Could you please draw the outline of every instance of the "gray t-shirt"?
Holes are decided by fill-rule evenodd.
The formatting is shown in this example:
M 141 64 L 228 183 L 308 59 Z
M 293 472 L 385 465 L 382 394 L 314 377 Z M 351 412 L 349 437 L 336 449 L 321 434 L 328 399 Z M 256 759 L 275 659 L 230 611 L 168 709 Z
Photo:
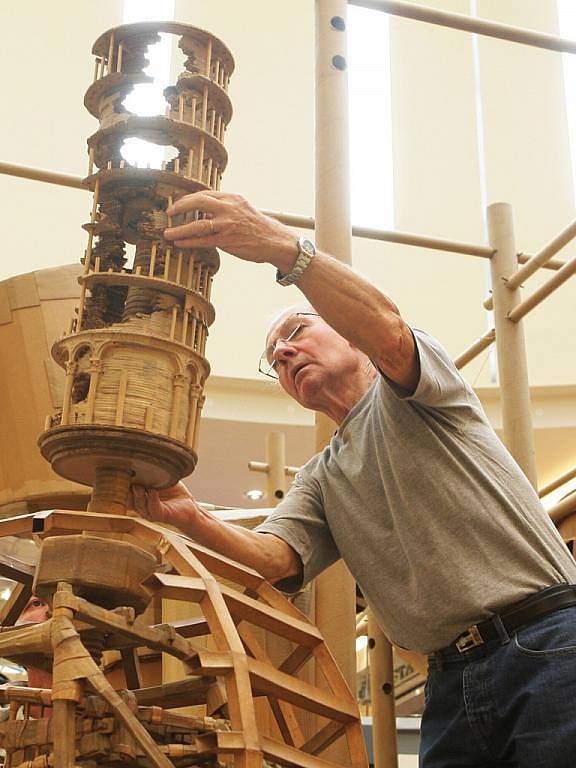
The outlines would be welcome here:
M 422 373 L 413 396 L 404 396 L 394 384 L 381 375 L 345 418 L 329 445 L 302 468 L 286 498 L 256 531 L 275 534 L 292 546 L 302 560 L 304 584 L 341 557 L 345 560 L 387 636 L 398 645 L 425 653 L 445 647 L 470 626 L 534 592 L 559 582 L 576 582 L 576 564 L 523 473 L 493 431 L 473 390 L 466 384 L 439 343 L 422 331 L 414 330 Z M 293 582 L 287 589 L 301 586 Z

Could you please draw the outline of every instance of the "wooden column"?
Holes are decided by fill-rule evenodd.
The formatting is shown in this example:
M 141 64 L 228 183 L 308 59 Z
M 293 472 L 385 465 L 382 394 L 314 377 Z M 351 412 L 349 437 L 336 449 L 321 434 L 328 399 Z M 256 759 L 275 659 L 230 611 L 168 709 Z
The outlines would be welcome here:
M 374 762 L 374 768 L 398 768 L 397 739 L 395 708 L 394 685 L 393 652 L 391 643 L 381 630 L 371 610 L 368 610 L 368 651 L 372 716 L 373 724 L 372 731 Z
M 315 121 L 316 193 L 315 197 L 316 247 L 347 263 L 351 262 L 351 245 L 349 147 L 346 23 L 347 9 L 346 0 L 315 0 L 316 41 L 316 106 Z M 338 562 L 316 580 L 315 599 L 316 623 L 352 690 L 356 688 L 355 622 L 355 583 L 344 563 Z M 335 425 L 324 415 L 316 414 L 316 451 L 322 450 L 335 431 Z M 347 749 L 340 740 L 323 756 L 340 764 L 348 763 Z
M 522 321 L 514 322 L 508 318 L 509 313 L 521 300 L 520 288 L 510 290 L 507 286 L 507 281 L 517 270 L 517 262 L 512 209 L 508 203 L 496 203 L 488 206 L 488 221 L 490 244 L 496 249 L 491 259 L 491 269 L 498 366 L 502 406 L 504 442 L 533 486 L 537 488 L 537 478 L 531 406 L 524 335 Z

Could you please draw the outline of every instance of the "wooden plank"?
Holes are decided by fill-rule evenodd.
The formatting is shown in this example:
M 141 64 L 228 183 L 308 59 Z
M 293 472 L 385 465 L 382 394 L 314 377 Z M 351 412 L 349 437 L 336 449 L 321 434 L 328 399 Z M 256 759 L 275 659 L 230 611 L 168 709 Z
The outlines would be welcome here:
M 299 671 L 310 658 L 313 652 L 313 649 L 303 646 L 298 646 L 285 660 L 279 667 L 280 671 L 287 673 L 292 675 Z
M 341 723 L 330 721 L 305 743 L 301 747 L 302 751 L 317 755 L 333 743 L 345 733 L 345 726 Z
M 161 625 L 153 629 L 138 619 L 130 623 L 122 616 L 90 603 L 82 598 L 67 594 L 63 596 L 58 595 L 58 604 L 71 609 L 75 614 L 75 619 L 86 622 L 98 628 L 110 630 L 120 635 L 136 641 L 139 645 L 162 651 L 183 660 L 190 658 L 196 649 L 192 642 L 180 636 L 168 625 Z
M 322 716 L 345 723 L 359 721 L 358 709 L 355 701 L 343 700 L 322 689 L 283 673 L 255 659 L 246 658 L 254 695 L 270 695 L 306 710 L 314 712 Z M 223 675 L 234 668 L 235 654 L 202 650 L 186 664 L 193 674 Z
M 0 612 L 0 625 L 5 626 L 12 626 L 17 621 L 32 595 L 32 584 L 29 582 L 25 584 L 22 583 L 16 584 L 4 606 Z
M 270 761 L 293 768 L 342 768 L 340 765 L 320 758 L 311 754 L 281 743 L 269 737 L 262 737 L 261 742 L 264 755 Z
M 248 659 L 248 665 L 254 693 L 269 694 L 307 710 L 328 718 L 344 723 L 358 721 L 358 710 L 356 702 L 340 698 L 324 690 L 274 669 L 254 659 Z
M 141 666 L 139 657 L 137 647 L 132 648 L 125 648 L 120 650 L 126 682 L 127 688 L 132 689 L 141 689 L 143 684 Z
M 141 688 L 133 691 L 139 705 L 148 706 L 161 706 L 168 709 L 203 704 L 208 696 L 208 692 L 215 682 L 215 678 L 211 676 L 201 676 L 164 684 L 159 686 Z
M 0 576 L 16 581 L 23 584 L 27 584 L 31 585 L 34 577 L 35 566 L 17 559 L 11 556 L 0 553 Z
M 36 515 L 34 514 L 26 514 L 0 520 L 0 537 L 11 536 L 30 536 L 33 531 L 34 522 Z
M 300 747 L 304 743 L 304 738 L 299 724 L 293 709 L 289 703 L 279 700 L 273 696 L 268 696 L 267 698 L 271 709 L 279 729 L 285 741 L 292 746 Z M 246 647 L 253 657 L 259 661 L 272 665 L 272 662 L 253 634 L 243 621 L 238 625 L 238 629 L 240 636 Z
M 233 582 L 256 590 L 267 583 L 262 575 L 256 571 L 233 560 L 224 556 L 218 554 L 198 544 L 186 540 L 186 545 L 189 549 L 210 572 L 215 575 Z
M 322 642 L 322 637 L 316 628 L 311 624 L 302 621 L 298 618 L 289 618 L 282 612 L 220 583 L 219 588 L 228 609 L 233 617 L 247 621 L 294 642 L 310 647 L 314 647 Z M 161 584 L 162 596 L 174 599 L 189 599 L 197 601 L 202 594 L 203 584 L 202 580 L 169 574 L 156 573 L 147 580 L 146 585 Z

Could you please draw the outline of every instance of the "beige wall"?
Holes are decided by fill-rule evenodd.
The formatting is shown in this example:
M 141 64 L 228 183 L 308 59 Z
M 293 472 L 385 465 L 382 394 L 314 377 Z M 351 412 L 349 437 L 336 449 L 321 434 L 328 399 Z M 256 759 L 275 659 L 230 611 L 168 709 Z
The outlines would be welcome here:
M 313 4 L 306 0 L 272 4 L 266 0 L 198 0 L 194 4 L 177 0 L 176 18 L 213 30 L 230 46 L 238 65 L 230 87 L 235 113 L 226 141 L 231 160 L 222 186 L 245 193 L 257 206 L 311 215 L 313 208 Z M 393 126 L 396 228 L 481 243 L 483 231 L 471 36 L 407 20 L 391 19 Z M 0 124 L 4 160 L 82 175 L 85 171 L 85 140 L 97 127 L 81 102 L 92 75 L 91 43 L 102 30 L 120 21 L 121 0 L 77 4 L 63 2 L 49 9 L 37 0 L 2 11 L 6 34 L 3 49 L 5 80 L 3 96 L 4 119 Z M 560 55 L 481 38 L 479 45 L 487 162 L 486 173 L 489 202 L 507 198 L 515 206 L 520 250 L 536 250 L 566 224 L 574 213 L 562 83 Z M 480 304 L 485 295 L 486 265 L 483 259 L 355 240 L 355 265 L 395 299 L 409 321 L 436 334 L 454 356 L 487 328 L 488 319 Z M 0 182 L 4 249 L 0 277 L 78 260 L 86 243 L 80 224 L 87 220 L 90 200 L 84 193 L 2 176 Z M 298 290 L 277 288 L 272 267 L 239 263 L 225 255 L 214 293 L 218 316 L 207 349 L 216 376 L 254 379 L 266 323 L 277 308 L 298 299 Z M 571 354 L 573 331 L 567 319 L 573 315 L 575 284 L 571 283 L 534 312 L 527 322 L 531 379 L 534 385 L 574 384 L 575 373 Z M 555 0 L 480 0 L 478 13 L 510 23 L 556 32 Z M 464 371 L 471 382 L 485 386 L 491 383 L 485 354 Z M 468 14 L 468 0 L 422 0 L 428 4 Z

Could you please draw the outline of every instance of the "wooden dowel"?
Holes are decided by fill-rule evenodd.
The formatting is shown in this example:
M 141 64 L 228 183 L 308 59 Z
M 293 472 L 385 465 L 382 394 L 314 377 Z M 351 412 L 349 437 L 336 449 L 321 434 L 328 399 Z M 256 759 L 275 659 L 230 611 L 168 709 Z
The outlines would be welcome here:
M 86 408 L 86 423 L 94 423 L 94 416 L 96 397 L 100 375 L 100 368 L 94 368 L 91 372 L 90 382 Z
M 164 280 L 169 280 L 169 275 L 171 256 L 171 248 L 167 246 L 165 253 L 165 258 L 164 271 L 163 276 Z
M 188 157 L 187 172 L 186 174 L 187 178 L 192 178 L 193 159 L 194 153 L 194 149 L 190 148 L 188 153 Z
M 204 181 L 203 180 L 203 171 L 204 157 L 205 141 L 204 136 L 202 136 L 200 142 L 198 164 L 198 172 L 197 177 L 200 182 Z
M 468 347 L 457 357 L 453 361 L 456 368 L 460 370 L 494 342 L 496 335 L 495 329 L 491 328 Z
M 211 186 L 212 171 L 213 159 L 209 158 L 207 162 L 206 177 L 206 185 Z
M 520 303 L 509 312 L 508 318 L 515 323 L 522 319 L 525 315 L 533 309 L 571 277 L 576 271 L 576 256 L 574 256 L 554 275 L 543 285 L 539 288 L 529 297 Z
M 170 338 L 173 339 L 175 338 L 176 326 L 177 321 L 178 309 L 177 305 L 173 305 L 172 310 L 171 325 L 170 332 Z
M 534 257 L 520 268 L 515 274 L 511 276 L 507 284 L 509 290 L 521 286 L 524 280 L 535 272 L 566 245 L 576 237 L 576 220 L 575 220 L 537 253 Z
M 194 258 L 192 254 L 189 256 L 188 265 L 186 285 L 187 289 L 192 287 L 192 283 L 194 267 Z
M 176 283 L 180 284 L 182 271 L 183 255 L 182 250 L 179 250 L 178 253 L 177 261 L 177 265 L 175 281 Z
M 215 134 L 216 118 L 216 110 L 212 109 L 210 113 L 210 132 L 213 136 Z
M 99 274 L 100 270 L 101 257 L 97 256 L 95 259 L 94 266 L 94 272 Z
M 462 14 L 452 13 L 399 0 L 348 0 L 349 4 L 373 10 L 382 11 L 393 15 L 491 37 L 559 52 L 576 53 L 576 41 L 562 38 L 533 30 L 511 26 Z
M 368 622 L 368 649 L 373 729 L 374 768 L 397 768 L 398 764 L 397 735 L 395 709 L 393 657 L 392 646 L 378 625 L 371 610 L 367 612 Z
M 86 191 L 90 191 L 83 184 L 81 178 L 71 175 L 34 168 L 8 163 L 0 162 L 0 173 L 16 177 L 39 181 Z
M 89 157 L 88 176 L 92 175 L 94 167 L 94 148 L 92 145 L 89 150 Z
M 207 123 L 208 109 L 208 87 L 204 85 L 203 94 L 202 112 L 201 121 L 201 126 L 202 130 L 206 130 Z
M 194 128 L 196 124 L 196 122 L 197 96 L 193 95 L 191 101 L 191 124 Z
M 177 174 L 179 174 L 180 170 L 180 158 L 179 156 L 175 158 L 174 165 L 174 172 Z
M 521 286 L 525 280 L 533 274 L 540 268 L 548 263 L 556 253 L 557 253 L 576 237 L 576 220 L 572 222 L 561 232 L 541 249 L 538 253 L 531 257 L 527 258 L 524 264 L 515 274 L 511 276 L 507 284 L 508 288 L 512 290 L 517 287 Z M 490 297 L 482 305 L 490 311 L 493 307 L 492 297 Z M 561 262 L 560 269 L 567 262 Z
M 181 336 L 181 343 L 185 345 L 188 332 L 188 324 L 190 316 L 190 311 L 186 308 L 183 313 L 182 321 Z
M 62 401 L 63 405 L 61 417 L 61 425 L 64 426 L 68 424 L 71 405 L 71 398 L 75 368 L 73 363 L 68 363 L 66 367 L 66 374 L 63 397 Z
M 110 39 L 108 55 L 108 69 L 107 67 L 108 74 L 111 74 L 113 70 L 113 60 L 114 54 L 115 36 L 113 31 L 110 35 Z
M 192 314 L 191 323 L 190 346 L 195 349 L 196 347 L 196 339 L 198 323 L 198 319 L 194 313 Z
M 121 72 L 122 70 L 123 48 L 124 44 L 122 40 L 119 44 L 118 50 L 118 54 L 116 70 L 117 72 Z
M 149 277 L 154 277 L 154 273 L 155 269 L 157 254 L 157 242 L 152 242 L 151 253 L 149 272 Z
M 116 408 L 115 425 L 118 426 L 123 426 L 124 410 L 128 379 L 128 371 L 124 368 L 121 372 Z
M 576 467 L 574 467 L 546 485 L 541 488 L 538 492 L 539 497 L 542 498 L 557 489 L 563 485 L 576 477 Z
M 219 84 L 220 72 L 220 61 L 221 60 L 217 59 L 215 60 L 215 64 L 214 81 L 218 84 Z
M 209 38 L 207 43 L 206 58 L 206 66 L 205 73 L 206 77 L 210 77 L 211 62 L 212 54 L 212 40 L 213 39 Z
M 170 208 L 173 204 L 173 196 L 169 194 L 168 199 L 168 203 L 167 208 Z M 172 227 L 172 217 L 168 215 L 168 227 Z
M 575 490 L 548 511 L 548 513 L 555 524 L 557 524 L 566 517 L 576 511 L 576 491 Z
M 488 246 L 436 238 L 418 234 L 399 231 L 383 230 L 364 227 L 352 227 L 352 234 L 357 237 L 401 244 L 424 248 L 487 258 L 491 258 L 494 251 Z M 64 186 L 85 191 L 89 191 L 83 184 L 80 177 L 13 164 L 0 162 L 0 174 L 4 174 L 27 179 Z M 262 209 L 261 212 L 280 222 L 297 228 L 313 230 L 315 226 L 315 218 L 311 217 Z M 556 271 L 562 268 L 567 262 L 560 259 L 552 259 L 542 267 Z M 520 252 L 517 256 L 519 263 L 524 264 L 534 257 Z
M 93 82 L 95 82 L 99 79 L 99 75 L 100 61 L 99 57 L 95 57 L 95 66 L 94 71 Z

